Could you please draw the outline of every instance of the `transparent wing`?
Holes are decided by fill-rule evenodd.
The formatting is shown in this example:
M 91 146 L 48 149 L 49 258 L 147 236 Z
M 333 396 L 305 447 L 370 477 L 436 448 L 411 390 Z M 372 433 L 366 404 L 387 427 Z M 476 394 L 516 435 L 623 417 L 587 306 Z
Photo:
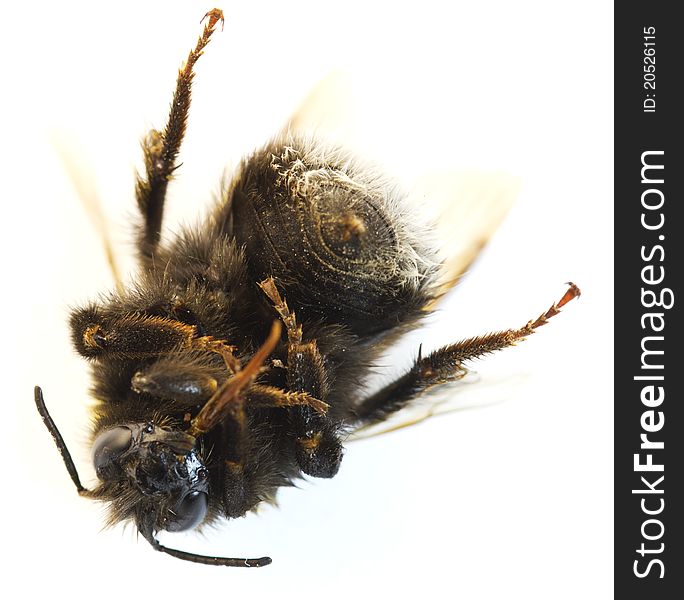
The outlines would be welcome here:
M 357 134 L 359 108 L 358 101 L 354 93 L 355 84 L 352 75 L 340 69 L 329 73 L 314 86 L 286 123 L 285 130 L 294 132 L 306 136 L 320 136 L 346 146 L 354 147 Z
M 456 284 L 472 265 L 504 219 L 518 194 L 520 184 L 517 178 L 501 172 L 461 171 L 454 170 L 426 174 L 418 179 L 409 196 L 409 200 L 417 204 L 434 225 L 435 240 L 442 266 L 437 279 L 437 301 Z M 433 309 L 434 303 L 426 308 Z
M 50 142 L 70 179 L 84 210 L 94 229 L 98 233 L 112 277 L 118 290 L 122 292 L 123 286 L 115 252 L 113 248 L 110 230 L 98 195 L 93 177 L 94 169 L 87 159 L 88 153 L 77 144 L 73 137 L 62 131 L 52 130 L 50 137 Z
M 516 391 L 523 382 L 525 376 L 518 374 L 480 376 L 476 371 L 470 371 L 463 379 L 443 386 L 437 386 L 406 407 L 381 423 L 359 427 L 349 434 L 347 442 L 367 439 L 390 433 L 419 424 L 429 419 L 461 411 L 481 409 L 503 402 L 515 395 Z

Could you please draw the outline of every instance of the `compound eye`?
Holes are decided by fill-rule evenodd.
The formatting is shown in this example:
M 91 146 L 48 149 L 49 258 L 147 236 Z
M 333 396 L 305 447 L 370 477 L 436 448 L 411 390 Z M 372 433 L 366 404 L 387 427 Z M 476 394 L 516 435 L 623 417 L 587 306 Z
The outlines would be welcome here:
M 186 495 L 170 515 L 165 526 L 165 529 L 172 532 L 185 531 L 193 528 L 200 524 L 204 519 L 206 515 L 208 506 L 208 497 L 206 493 L 197 491 L 193 491 Z
M 103 432 L 96 438 L 93 449 L 93 461 L 96 472 L 99 479 L 104 480 L 112 477 L 116 468 L 116 461 L 124 452 L 130 448 L 132 441 L 132 433 L 130 429 L 126 427 L 114 427 Z

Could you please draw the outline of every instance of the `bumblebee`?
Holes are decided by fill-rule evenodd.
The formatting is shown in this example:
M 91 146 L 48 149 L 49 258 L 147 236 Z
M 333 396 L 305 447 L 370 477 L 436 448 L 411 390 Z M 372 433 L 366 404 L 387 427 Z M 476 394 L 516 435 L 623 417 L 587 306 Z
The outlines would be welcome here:
M 108 503 L 110 524 L 131 520 L 154 549 L 185 560 L 213 565 L 258 567 L 271 563 L 270 558 L 229 558 L 198 555 L 163 546 L 156 538 L 157 531 L 185 531 L 224 518 L 239 518 L 303 475 L 328 479 L 338 472 L 343 456 L 342 440 L 350 432 L 385 420 L 432 387 L 456 381 L 467 373 L 466 362 L 514 344 L 535 332 L 580 292 L 574 284 L 545 313 L 521 327 L 462 340 L 417 357 L 409 371 L 369 395 L 362 384 L 380 353 L 401 333 L 415 327 L 458 278 L 472 258 L 467 252 L 446 261 L 432 242 L 432 229 L 392 181 L 347 151 L 289 128 L 243 160 L 211 214 L 199 226 L 182 229 L 169 243 L 160 242 L 166 190 L 178 167 L 177 156 L 186 130 L 195 65 L 224 17 L 217 8 L 207 14 L 203 31 L 180 71 L 165 129 L 152 131 L 143 139 L 144 171 L 137 176 L 135 195 L 142 221 L 136 234 L 140 272 L 129 286 L 72 312 L 70 323 L 75 350 L 92 364 L 95 400 L 92 439 L 93 464 L 99 481 L 93 489 L 83 487 L 66 445 L 46 408 L 41 388 L 35 388 L 35 402 L 80 495 Z

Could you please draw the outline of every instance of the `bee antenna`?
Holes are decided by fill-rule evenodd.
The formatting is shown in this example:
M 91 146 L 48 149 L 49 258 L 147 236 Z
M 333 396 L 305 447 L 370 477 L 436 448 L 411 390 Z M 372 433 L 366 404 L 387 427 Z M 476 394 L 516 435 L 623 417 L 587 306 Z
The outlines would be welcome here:
M 195 554 L 169 548 L 161 544 L 154 538 L 153 548 L 177 558 L 197 563 L 220 566 L 235 567 L 262 567 L 271 564 L 272 560 L 270 557 L 263 557 L 254 559 L 242 558 L 215 557 Z
M 37 409 L 46 427 L 52 436 L 55 443 L 61 455 L 67 470 L 80 495 L 94 497 L 96 494 L 92 491 L 82 486 L 76 467 L 68 449 L 55 423 L 47 409 L 44 400 L 42 390 L 39 386 L 35 386 L 34 391 L 34 398 Z
M 163 545 L 155 538 L 152 525 L 148 519 L 142 522 L 138 521 L 138 528 L 140 532 L 155 550 L 168 554 L 176 558 L 196 563 L 219 566 L 236 567 L 262 567 L 271 564 L 272 560 L 270 557 L 265 557 L 252 559 L 248 558 L 237 558 L 217 557 L 201 555 L 170 548 Z

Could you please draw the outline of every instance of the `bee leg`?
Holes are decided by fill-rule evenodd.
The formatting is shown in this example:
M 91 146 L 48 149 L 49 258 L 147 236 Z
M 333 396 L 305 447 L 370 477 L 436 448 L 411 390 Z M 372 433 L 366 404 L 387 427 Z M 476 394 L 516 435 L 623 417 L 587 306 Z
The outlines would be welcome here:
M 323 359 L 315 341 L 302 342 L 302 328 L 297 324 L 294 312 L 290 311 L 285 300 L 281 297 L 272 278 L 268 278 L 258 284 L 271 301 L 286 327 L 288 336 L 288 352 L 287 381 L 288 389 L 294 392 L 304 392 L 325 402 L 328 393 L 328 384 L 326 370 Z M 339 469 L 343 453 L 336 423 L 331 422 L 326 415 L 316 411 L 311 405 L 293 407 L 289 414 L 290 424 L 296 436 L 296 458 L 303 472 L 314 477 L 329 478 L 334 476 Z
M 288 408 L 305 406 L 310 408 L 315 412 L 321 415 L 325 415 L 329 407 L 329 405 L 305 392 L 301 391 L 286 391 L 272 386 L 257 384 L 253 384 L 247 393 L 248 403 L 250 407 L 261 408 Z
M 227 379 L 206 402 L 200 411 L 191 421 L 188 433 L 197 437 L 219 426 L 223 431 L 222 438 L 227 441 L 224 459 L 223 480 L 223 504 L 224 514 L 230 518 L 235 518 L 243 515 L 258 502 L 245 471 L 245 459 L 249 442 L 249 433 L 245 408 L 246 398 L 255 379 L 259 374 L 264 363 L 279 341 L 281 332 L 281 324 L 276 320 L 267 339 L 243 368 L 238 367 L 231 378 Z
M 70 320 L 73 343 L 79 353 L 86 358 L 97 360 L 112 358 L 129 358 L 134 359 L 165 354 L 178 348 L 191 346 L 196 338 L 196 327 L 171 319 L 151 315 L 129 314 L 111 319 L 102 316 L 96 307 L 87 307 L 73 313 Z
M 176 161 L 186 129 L 191 97 L 191 90 L 194 74 L 193 69 L 216 28 L 217 23 L 223 23 L 223 15 L 218 9 L 208 13 L 206 25 L 196 45 L 190 52 L 187 59 L 179 71 L 175 90 L 167 122 L 163 131 L 151 130 L 142 143 L 145 167 L 145 175 L 138 174 L 136 180 L 136 196 L 137 204 L 143 218 L 143 223 L 138 238 L 138 249 L 143 266 L 149 266 L 159 243 L 164 204 L 168 184 L 178 166 Z
M 249 428 L 244 425 L 244 413 L 240 412 L 240 418 L 232 418 L 223 422 L 223 439 L 229 441 L 224 460 L 223 479 L 223 513 L 230 518 L 240 517 L 253 508 L 262 498 L 255 494 L 255 487 L 252 481 L 253 465 L 245 465 L 245 460 L 255 453 L 246 450 L 251 444 Z M 319 414 L 325 415 L 328 405 L 304 392 L 286 391 L 268 385 L 253 384 L 245 393 L 245 400 L 241 410 L 245 407 L 256 408 L 288 408 L 305 406 Z
M 181 349 L 191 349 L 202 350 L 218 354 L 222 357 L 229 372 L 234 373 L 240 370 L 240 363 L 233 353 L 235 347 L 209 336 L 197 336 L 197 327 L 169 318 L 150 315 L 128 314 L 112 319 L 104 319 L 95 308 L 85 308 L 73 313 L 71 319 L 72 338 L 78 352 L 84 357 L 99 360 L 109 357 L 134 359 L 162 355 Z
M 279 322 L 275 321 L 265 342 L 252 357 L 246 366 L 238 371 L 221 385 L 193 419 L 188 433 L 196 437 L 209 431 L 220 424 L 226 417 L 244 424 L 244 396 L 259 374 L 264 363 L 279 341 L 281 332 L 281 326 Z
M 248 403 L 250 407 L 305 407 L 317 413 L 326 413 L 328 405 L 304 392 L 290 392 L 267 386 L 253 383 L 268 356 L 273 350 L 280 339 L 281 329 L 280 323 L 276 320 L 267 339 L 245 367 L 234 370 L 234 376 L 227 380 L 212 396 L 192 421 L 188 432 L 192 435 L 197 436 L 207 432 L 219 424 L 223 430 L 223 439 L 228 441 L 224 458 L 223 481 L 223 504 L 224 514 L 230 518 L 240 517 L 256 505 L 259 499 L 256 495 L 245 468 L 245 461 L 250 436 L 245 409 Z
M 468 372 L 462 363 L 516 344 L 535 332 L 537 328 L 547 323 L 549 319 L 559 313 L 562 306 L 580 295 L 580 289 L 570 282 L 569 287 L 562 298 L 536 319 L 530 321 L 520 328 L 501 331 L 467 339 L 441 348 L 424 357 L 419 356 L 410 371 L 405 374 L 362 401 L 354 410 L 354 416 L 351 420 L 357 425 L 368 425 L 383 421 L 391 414 L 401 409 L 432 386 L 458 380 Z
M 165 361 L 157 361 L 146 368 L 135 373 L 131 379 L 131 389 L 139 394 L 148 394 L 155 397 L 173 401 L 175 405 L 191 407 L 200 405 L 214 394 L 218 387 L 217 380 L 211 375 L 200 368 L 188 368 L 183 362 Z
M 233 353 L 236 347 L 228 344 L 221 340 L 217 340 L 209 336 L 205 336 L 193 339 L 190 345 L 192 348 L 201 349 L 216 353 L 222 357 L 228 371 L 234 374 L 241 370 L 241 365 L 239 360 Z
M 228 518 L 237 518 L 245 515 L 256 503 L 250 481 L 245 472 L 245 460 L 249 443 L 249 432 L 246 424 L 245 401 L 243 397 L 238 396 L 234 400 L 225 420 L 221 423 L 222 439 L 226 441 L 222 482 L 222 502 L 224 515 Z
M 323 413 L 317 411 L 311 406 L 300 406 L 292 409 L 289 416 L 291 426 L 296 435 L 296 456 L 302 471 L 314 477 L 330 478 L 334 476 L 339 469 L 343 453 L 342 446 L 339 437 L 339 427 Z M 288 388 L 295 391 L 306 392 L 311 395 L 325 400 L 328 392 L 327 376 L 322 358 L 315 341 L 290 345 L 288 349 Z
M 250 433 L 247 421 L 246 408 L 279 408 L 306 407 L 319 414 L 325 414 L 329 405 L 304 392 L 286 391 L 271 386 L 251 383 L 259 373 L 266 358 L 276 345 L 280 337 L 280 324 L 276 321 L 268 339 L 245 367 L 237 371 L 207 402 L 205 406 L 191 424 L 190 433 L 196 435 L 207 431 L 218 423 L 223 431 L 222 437 L 227 443 L 224 457 L 223 482 L 223 506 L 224 514 L 231 519 L 242 516 L 259 502 L 244 460 L 249 456 Z

